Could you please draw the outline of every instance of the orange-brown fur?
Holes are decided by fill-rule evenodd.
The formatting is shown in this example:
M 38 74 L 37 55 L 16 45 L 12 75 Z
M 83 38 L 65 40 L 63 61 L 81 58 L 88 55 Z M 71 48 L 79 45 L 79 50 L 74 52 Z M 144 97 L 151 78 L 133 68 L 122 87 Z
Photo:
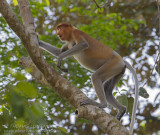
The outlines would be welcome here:
M 69 57 L 70 56 L 74 56 L 74 57 L 81 65 L 90 70 L 94 72 L 93 73 L 91 77 L 92 83 L 95 90 L 100 101 L 100 103 L 96 102 L 95 101 L 90 99 L 86 99 L 80 102 L 81 107 L 83 105 L 89 104 L 94 105 L 98 107 L 103 108 L 107 107 L 108 102 L 110 104 L 119 110 L 119 111 L 116 117 L 119 121 L 124 114 L 126 110 L 126 108 L 117 101 L 112 94 L 114 87 L 122 76 L 124 72 L 126 67 L 131 71 L 135 80 L 135 100 L 133 108 L 132 118 L 130 126 L 130 134 L 134 133 L 133 132 L 133 128 L 136 115 L 136 111 L 138 100 L 138 95 L 139 91 L 138 80 L 136 74 L 136 73 L 130 64 L 126 61 L 121 58 L 121 56 L 114 51 L 109 47 L 87 35 L 86 33 L 79 30 L 70 24 L 66 23 L 62 23 L 57 26 L 57 28 L 56 33 L 62 41 L 65 41 L 66 43 L 61 49 L 53 46 L 49 44 L 42 41 L 40 41 L 40 47 L 53 55 L 58 57 L 57 62 L 57 67 L 62 71 L 66 72 L 68 70 L 66 69 L 61 68 L 61 61 L 65 58 Z
M 118 64 L 121 60 L 123 64 L 123 61 L 121 57 L 121 56 L 113 51 L 113 49 L 108 46 L 107 46 L 95 39 L 94 39 L 85 33 L 86 32 L 81 31 L 78 29 L 69 24 L 65 23 L 64 23 L 57 25 L 57 29 L 61 29 L 57 35 L 60 33 L 62 36 L 63 37 L 65 38 L 66 33 L 67 34 L 70 36 L 66 38 L 65 41 L 67 41 L 69 50 L 72 46 L 72 43 L 75 42 L 76 42 L 76 44 L 80 43 L 84 41 L 88 42 L 89 46 L 88 48 L 81 52 L 77 54 L 73 55 L 75 59 L 77 59 L 78 62 L 85 67 L 93 71 L 97 70 L 100 67 L 106 62 L 110 60 L 111 59 L 116 59 Z

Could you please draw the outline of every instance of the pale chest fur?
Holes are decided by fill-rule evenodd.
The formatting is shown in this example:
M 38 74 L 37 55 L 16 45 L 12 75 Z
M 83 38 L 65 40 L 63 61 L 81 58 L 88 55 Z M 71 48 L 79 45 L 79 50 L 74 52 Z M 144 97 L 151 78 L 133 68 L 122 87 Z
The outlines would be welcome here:
M 94 59 L 90 57 L 87 56 L 84 52 L 83 50 L 82 52 L 81 52 L 77 54 L 73 55 L 76 60 L 84 67 L 92 71 L 94 71 L 98 69 L 100 67 L 105 63 L 106 59 Z

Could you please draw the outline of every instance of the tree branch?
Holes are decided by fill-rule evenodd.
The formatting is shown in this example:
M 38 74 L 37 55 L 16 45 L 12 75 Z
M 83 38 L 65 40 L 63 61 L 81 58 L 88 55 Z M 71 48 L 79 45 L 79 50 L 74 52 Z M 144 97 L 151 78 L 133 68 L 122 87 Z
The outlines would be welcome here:
M 40 71 L 39 69 L 38 71 L 38 69 L 32 61 L 30 57 L 22 57 L 19 62 L 19 64 L 20 64 L 25 68 L 30 70 L 28 72 L 39 82 L 45 85 L 51 86 L 49 84 L 43 75 Z
M 102 8 L 97 4 L 96 0 L 94 0 L 92 1 L 96 4 L 97 8 Z
M 41 72 L 48 83 L 61 97 L 65 99 L 73 106 L 77 109 L 76 113 L 78 117 L 85 118 L 93 122 L 94 123 L 106 133 L 114 135 L 129 135 L 129 133 L 127 129 L 123 127 L 121 123 L 113 117 L 105 112 L 104 110 L 91 105 L 87 105 L 82 107 L 79 106 L 80 102 L 87 98 L 85 94 L 84 94 L 77 88 L 64 78 L 57 73 L 43 58 L 39 50 L 39 45 L 36 33 L 35 31 L 33 18 L 30 10 L 29 5 L 27 0 L 18 0 L 20 10 L 22 19 L 23 21 L 23 26 L 20 22 L 6 1 L 7 0 L 0 0 L 0 11 L 10 27 L 11 27 L 14 32 L 18 35 L 26 49 L 31 58 L 30 63 L 33 61 L 37 68 L 36 69 L 34 65 L 30 67 Z
M 99 127 L 106 133 L 110 134 L 111 135 L 119 135 L 120 132 L 123 135 L 128 135 L 128 131 L 121 125 L 121 123 L 112 116 L 108 114 L 103 110 L 91 105 L 86 105 L 81 107 L 79 106 L 76 110 L 75 114 L 80 118 L 84 118 L 91 121 L 97 125 Z M 20 61 L 20 64 L 26 68 L 27 68 L 31 69 L 31 72 L 30 72 L 34 78 L 42 83 L 47 85 L 50 86 L 46 81 L 46 80 L 43 75 L 34 64 L 30 58 L 30 57 L 25 58 L 24 56 Z

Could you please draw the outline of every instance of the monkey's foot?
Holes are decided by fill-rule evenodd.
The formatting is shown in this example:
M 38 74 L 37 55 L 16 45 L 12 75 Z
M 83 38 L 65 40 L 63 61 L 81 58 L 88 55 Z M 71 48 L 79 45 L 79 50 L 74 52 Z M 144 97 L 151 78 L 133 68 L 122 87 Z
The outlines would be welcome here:
M 88 104 L 96 106 L 100 108 L 104 108 L 107 107 L 107 104 L 102 104 L 98 103 L 93 100 L 89 99 L 86 99 L 80 102 L 80 106 L 82 106 Z
M 119 111 L 116 117 L 119 121 L 120 121 L 120 120 L 125 113 L 126 112 L 126 108 L 124 108 L 124 109 Z
M 80 102 L 80 106 L 87 105 L 85 104 L 90 104 L 91 103 L 90 99 L 85 99 L 87 100 L 84 100 Z
M 60 70 L 64 72 L 68 72 L 68 69 L 61 68 L 60 66 L 57 66 Z
M 66 72 L 68 72 L 68 69 L 61 69 L 61 71 Z

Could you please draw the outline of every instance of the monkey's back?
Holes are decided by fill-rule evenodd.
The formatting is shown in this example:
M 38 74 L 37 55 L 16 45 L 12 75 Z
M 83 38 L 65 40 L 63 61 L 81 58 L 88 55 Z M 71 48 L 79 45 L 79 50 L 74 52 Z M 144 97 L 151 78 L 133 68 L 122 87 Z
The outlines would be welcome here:
M 83 36 L 88 43 L 89 44 L 89 48 L 84 51 L 86 54 L 87 55 L 90 57 L 94 58 L 95 59 L 107 59 L 112 56 L 113 52 L 113 49 L 106 45 L 91 37 L 84 32 L 82 32 Z
M 78 37 L 77 38 L 76 40 L 80 42 L 82 39 L 88 42 L 89 46 L 89 48 L 88 48 L 83 51 L 79 53 L 74 55 L 74 58 L 77 59 L 78 62 L 83 66 L 90 70 L 95 71 L 100 67 L 106 62 L 114 57 L 114 59 L 120 60 L 120 61 L 122 60 L 121 56 L 120 56 L 116 53 L 114 53 L 113 49 L 107 46 L 95 39 L 94 39 L 85 33 L 81 31 L 76 29 L 76 33 Z

